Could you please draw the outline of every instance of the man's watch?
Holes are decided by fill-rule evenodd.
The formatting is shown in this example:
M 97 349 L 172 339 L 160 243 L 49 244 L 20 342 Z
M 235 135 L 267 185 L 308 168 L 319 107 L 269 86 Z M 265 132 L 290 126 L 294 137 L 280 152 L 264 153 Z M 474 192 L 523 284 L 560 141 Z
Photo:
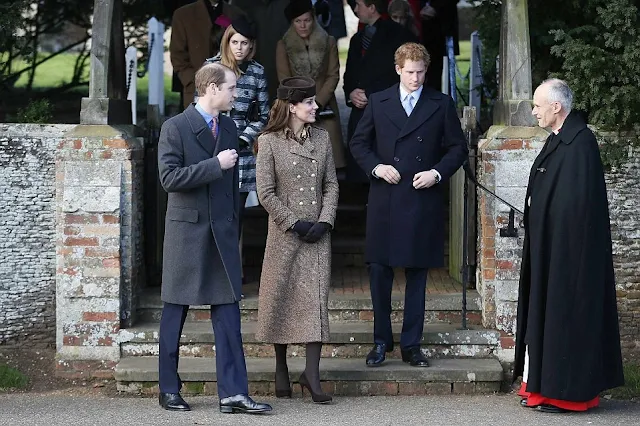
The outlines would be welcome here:
M 433 172 L 435 176 L 435 182 L 436 184 L 440 183 L 441 179 L 441 177 L 439 173 L 437 171 L 433 170 Z

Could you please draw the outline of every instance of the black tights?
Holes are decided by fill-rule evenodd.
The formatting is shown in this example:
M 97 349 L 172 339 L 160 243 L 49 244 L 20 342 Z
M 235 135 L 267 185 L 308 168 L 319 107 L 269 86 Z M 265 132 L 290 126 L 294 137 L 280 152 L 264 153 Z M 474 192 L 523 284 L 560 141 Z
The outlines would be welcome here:
M 319 365 L 321 354 L 322 342 L 306 343 L 306 358 L 305 373 L 312 391 L 317 394 L 322 394 L 319 373 Z M 287 348 L 287 344 L 274 344 L 276 361 L 275 386 L 275 390 L 286 390 L 290 388 L 288 367 L 286 358 Z

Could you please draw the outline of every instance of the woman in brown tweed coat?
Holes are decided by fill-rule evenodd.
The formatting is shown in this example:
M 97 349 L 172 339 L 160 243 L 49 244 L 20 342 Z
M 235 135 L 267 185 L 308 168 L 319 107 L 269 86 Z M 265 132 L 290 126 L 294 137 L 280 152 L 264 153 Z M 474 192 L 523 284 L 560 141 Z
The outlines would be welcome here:
M 332 397 L 322 393 L 319 376 L 319 363 L 322 343 L 329 340 L 329 330 L 327 304 L 331 273 L 331 243 L 329 230 L 333 227 L 338 199 L 338 185 L 329 137 L 327 131 L 313 126 L 317 108 L 315 97 L 316 86 L 312 79 L 305 77 L 292 77 L 282 81 L 277 93 L 278 98 L 271 110 L 268 124 L 257 142 L 257 192 L 261 203 L 269 214 L 268 234 L 260 284 L 257 339 L 274 344 L 276 355 L 276 373 L 275 377 L 276 397 L 291 397 L 291 390 L 286 360 L 287 344 L 306 343 L 306 367 L 299 380 L 300 385 L 310 391 L 314 402 L 329 403 Z

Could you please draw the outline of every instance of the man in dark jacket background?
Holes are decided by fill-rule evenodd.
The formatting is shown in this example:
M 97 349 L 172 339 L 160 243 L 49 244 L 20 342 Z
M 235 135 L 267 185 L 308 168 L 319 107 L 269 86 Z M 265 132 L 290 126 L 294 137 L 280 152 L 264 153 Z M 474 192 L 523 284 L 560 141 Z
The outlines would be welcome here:
M 543 82 L 535 91 L 533 113 L 541 127 L 553 130 L 531 168 L 526 197 L 524 223 L 526 232 L 523 250 L 518 305 L 514 380 L 523 375 L 523 383 L 520 393 L 523 405 L 549 412 L 584 411 L 597 405 L 600 392 L 624 384 L 623 378 L 608 204 L 603 168 L 595 136 L 577 113 L 571 111 L 573 94 L 564 81 L 554 79 Z

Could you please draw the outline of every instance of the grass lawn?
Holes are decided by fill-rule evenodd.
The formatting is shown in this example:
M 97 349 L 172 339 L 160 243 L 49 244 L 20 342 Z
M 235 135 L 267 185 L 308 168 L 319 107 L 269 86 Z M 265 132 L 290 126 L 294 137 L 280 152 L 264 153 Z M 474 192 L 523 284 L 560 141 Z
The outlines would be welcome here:
M 628 363 L 623 366 L 624 368 L 625 386 L 617 388 L 604 392 L 604 394 L 609 394 L 616 399 L 636 399 L 640 398 L 640 365 Z
M 23 374 L 19 371 L 4 364 L 0 364 L 0 389 L 24 389 L 28 384 L 28 378 Z
M 57 87 L 67 83 L 71 80 L 73 69 L 77 55 L 72 53 L 67 54 L 61 54 L 37 67 L 33 85 L 34 89 L 42 90 Z M 138 78 L 138 111 L 146 111 L 146 107 L 148 98 L 148 75 L 142 78 Z M 171 76 L 166 75 L 164 80 L 165 92 L 165 100 L 167 104 L 179 104 L 179 94 L 171 91 Z M 28 73 L 23 73 L 16 83 L 16 87 L 20 88 L 25 87 L 28 81 Z M 88 96 L 88 84 L 71 90 L 71 91 L 82 96 Z M 89 68 L 87 65 L 86 71 L 88 79 Z

